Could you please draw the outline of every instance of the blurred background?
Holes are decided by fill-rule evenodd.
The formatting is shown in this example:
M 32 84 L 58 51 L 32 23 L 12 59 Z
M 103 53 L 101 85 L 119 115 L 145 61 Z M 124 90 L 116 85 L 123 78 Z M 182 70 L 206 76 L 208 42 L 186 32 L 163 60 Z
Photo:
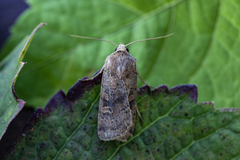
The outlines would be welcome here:
M 24 0 L 7 0 L 9 1 L 4 0 L 0 0 L 0 21 L 1 19 L 0 28 L 0 48 L 2 48 L 4 44 L 4 43 L 7 39 L 7 38 L 10 34 L 10 28 L 14 23 L 17 18 L 28 6 L 25 2 Z
M 129 46 L 130 53 L 137 59 L 137 68 L 142 78 L 150 85 L 156 87 L 165 84 L 170 88 L 182 84 L 198 84 L 198 102 L 214 101 L 216 108 L 239 108 L 240 100 L 239 86 L 240 52 L 239 48 L 240 40 L 239 36 L 240 24 L 240 2 L 236 0 L 229 1 L 225 0 L 162 0 L 154 0 L 150 1 L 140 0 L 110 0 L 106 1 L 100 0 L 63 0 L 59 1 L 53 0 L 28 0 L 27 4 L 21 0 L 16 1 L 12 0 L 0 0 L 0 61 L 4 58 L 11 50 L 41 22 L 46 22 L 48 25 L 41 28 L 36 34 L 23 61 L 27 63 L 22 70 L 15 85 L 15 90 L 19 98 L 26 101 L 25 109 L 30 108 L 29 114 L 38 107 L 44 107 L 53 94 L 61 89 L 66 93 L 77 80 L 85 76 L 91 77 L 104 63 L 105 58 L 114 51 L 115 47 L 109 43 L 70 37 L 71 34 L 105 39 L 117 44 L 122 43 L 126 44 L 132 41 L 166 35 L 174 32 L 171 37 L 150 41 L 137 43 Z M 138 79 L 138 87 L 143 86 L 142 82 Z

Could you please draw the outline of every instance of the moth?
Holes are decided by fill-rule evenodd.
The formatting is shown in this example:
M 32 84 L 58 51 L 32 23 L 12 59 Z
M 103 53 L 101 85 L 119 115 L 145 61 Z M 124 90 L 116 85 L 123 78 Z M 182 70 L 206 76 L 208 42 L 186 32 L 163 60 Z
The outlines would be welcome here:
M 103 66 L 98 73 L 95 74 L 91 79 L 102 73 L 101 89 L 100 98 L 98 118 L 98 135 L 101 140 L 106 141 L 117 140 L 122 142 L 127 141 L 128 137 L 133 135 L 135 122 L 135 118 L 137 109 L 136 99 L 137 91 L 137 76 L 146 84 L 143 80 L 138 73 L 136 66 L 136 60 L 129 52 L 127 46 L 137 42 L 155 39 L 163 38 L 171 35 L 146 39 L 131 42 L 126 45 L 123 44 L 117 45 L 115 43 L 105 40 L 95 38 L 79 36 L 72 35 L 72 36 L 80 38 L 92 39 L 96 40 L 105 41 L 115 45 L 117 47 L 114 52 L 107 57 Z M 138 111 L 140 118 L 141 118 L 140 114 Z

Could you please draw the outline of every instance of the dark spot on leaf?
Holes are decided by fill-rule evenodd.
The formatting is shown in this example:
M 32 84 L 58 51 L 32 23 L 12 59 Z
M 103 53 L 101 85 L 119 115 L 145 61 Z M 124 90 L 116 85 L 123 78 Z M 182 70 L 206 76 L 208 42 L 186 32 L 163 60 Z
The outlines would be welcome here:
M 107 148 L 104 149 L 107 150 Z
M 224 123 L 225 122 L 227 118 L 225 116 L 224 119 L 223 118 L 222 123 Z
M 144 107 L 146 110 L 148 108 L 148 104 L 145 104 Z
M 162 107 L 164 107 L 163 103 L 161 106 Z
M 145 151 L 147 152 L 145 153 L 150 154 L 150 151 L 148 150 Z
M 223 136 L 222 140 L 226 139 L 225 138 L 225 136 Z
M 184 107 L 182 106 L 178 107 L 181 109 Z
M 87 129 L 87 128 L 84 124 L 83 129 L 85 132 Z
M 188 113 L 183 114 L 186 116 L 188 116 Z
M 194 152 L 194 156 L 195 155 L 198 153 Z
M 85 148 L 87 148 L 86 144 L 84 147 Z
M 84 156 L 87 157 L 86 153 L 84 153 Z
M 170 125 L 167 125 L 167 127 L 170 127 Z
M 177 123 L 174 123 L 174 127 L 176 124 Z
M 201 130 L 202 133 L 205 131 Z
M 67 130 L 68 129 L 71 127 L 67 126 Z
M 94 118 L 90 117 L 88 118 L 92 120 Z
M 157 149 L 157 152 L 160 152 L 160 149 Z
M 122 160 L 122 157 L 119 157 L 118 160 Z
M 222 156 L 222 153 L 220 153 L 220 156 Z
M 40 148 L 43 148 L 45 145 L 46 144 L 42 142 L 40 145 Z
M 84 108 L 80 111 L 84 112 L 86 109 L 87 108 Z
M 97 150 L 102 152 L 103 150 L 103 149 L 98 147 L 98 149 Z
M 99 107 L 96 107 L 97 112 L 99 109 Z

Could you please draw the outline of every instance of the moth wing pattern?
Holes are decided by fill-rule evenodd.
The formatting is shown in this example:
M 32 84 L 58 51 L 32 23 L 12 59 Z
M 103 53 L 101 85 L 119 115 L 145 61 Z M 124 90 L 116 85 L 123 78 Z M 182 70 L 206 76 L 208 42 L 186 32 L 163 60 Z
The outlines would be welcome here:
M 126 141 L 129 136 L 133 134 L 135 121 L 135 116 L 137 108 L 136 101 L 137 74 L 136 67 L 136 59 L 127 52 L 121 52 L 117 54 L 115 52 L 107 58 L 103 68 L 103 73 L 101 87 L 101 92 L 98 117 L 98 134 L 100 139 L 106 141 L 113 140 Z
M 135 121 L 136 112 L 137 110 L 136 97 L 137 89 L 136 91 L 137 85 L 137 77 L 136 72 L 132 72 L 131 85 L 132 83 L 132 85 L 129 90 L 128 100 L 131 111 L 132 117 L 132 126 L 130 127 L 128 132 L 117 139 L 117 140 L 122 141 L 126 141 L 128 139 L 129 135 L 132 136 L 134 131 Z

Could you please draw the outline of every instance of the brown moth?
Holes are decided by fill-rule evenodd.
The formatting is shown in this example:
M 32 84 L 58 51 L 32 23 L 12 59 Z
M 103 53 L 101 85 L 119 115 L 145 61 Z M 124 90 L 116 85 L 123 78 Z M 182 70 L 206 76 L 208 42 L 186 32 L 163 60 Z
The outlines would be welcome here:
M 134 128 L 135 122 L 135 117 L 137 109 L 136 99 L 137 89 L 137 75 L 146 84 L 143 80 L 138 73 L 136 66 L 136 60 L 129 52 L 127 46 L 133 43 L 143 41 L 162 38 L 166 37 L 171 35 L 166 36 L 153 38 L 136 41 L 130 43 L 126 45 L 123 44 L 117 45 L 115 43 L 108 41 L 107 42 L 114 44 L 117 47 L 113 53 L 106 58 L 105 63 L 99 72 L 94 76 L 91 79 L 102 73 L 101 89 L 99 109 L 98 118 L 98 135 L 101 140 L 105 141 L 116 140 L 123 141 L 127 141 L 128 137 L 133 135 Z M 92 39 L 104 41 L 107 41 L 105 40 L 87 37 L 77 36 L 73 37 Z

